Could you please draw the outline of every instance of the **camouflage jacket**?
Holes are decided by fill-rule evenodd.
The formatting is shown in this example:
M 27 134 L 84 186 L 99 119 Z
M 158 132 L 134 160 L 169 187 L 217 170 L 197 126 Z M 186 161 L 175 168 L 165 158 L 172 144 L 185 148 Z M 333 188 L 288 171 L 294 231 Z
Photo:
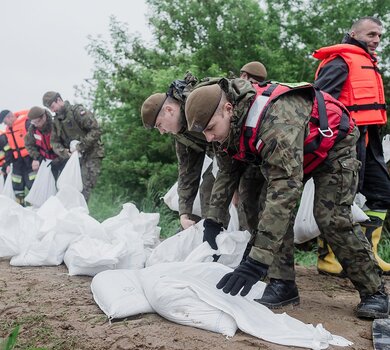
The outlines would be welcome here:
M 104 148 L 100 139 L 101 131 L 97 121 L 91 112 L 87 110 L 81 105 L 72 105 L 66 100 L 62 111 L 55 115 L 53 122 L 53 130 L 51 136 L 51 143 L 54 151 L 62 158 L 69 158 L 68 154 L 71 140 L 76 140 L 80 141 L 79 147 L 83 157 L 94 158 L 100 158 L 104 156 Z
M 25 143 L 25 146 L 30 156 L 33 160 L 39 160 L 43 157 L 42 156 L 39 150 L 39 147 L 37 146 L 35 136 L 34 136 L 36 128 L 33 124 L 30 124 L 28 131 L 24 139 Z M 52 119 L 51 119 L 47 117 L 47 121 L 46 122 L 41 130 L 42 134 L 47 134 L 51 133 L 52 129 L 52 123 L 53 125 Z

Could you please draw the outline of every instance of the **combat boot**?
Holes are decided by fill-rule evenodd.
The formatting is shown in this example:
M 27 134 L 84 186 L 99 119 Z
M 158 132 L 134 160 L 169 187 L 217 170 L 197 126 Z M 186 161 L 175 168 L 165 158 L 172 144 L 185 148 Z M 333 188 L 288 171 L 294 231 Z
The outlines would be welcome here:
M 266 287 L 263 295 L 261 299 L 255 299 L 255 301 L 271 309 L 276 309 L 288 305 L 299 305 L 300 301 L 298 290 L 295 281 L 288 280 L 274 279 L 271 278 L 269 283 Z
M 317 269 L 320 274 L 322 274 L 345 278 L 347 274 L 343 270 L 342 266 L 338 261 L 329 245 L 328 245 L 324 239 L 318 238 L 318 250 Z
M 24 195 L 20 195 L 18 194 L 14 197 L 16 198 L 16 202 L 22 206 L 25 207 L 25 197 Z
M 358 318 L 368 318 L 372 319 L 381 318 L 388 318 L 389 312 L 389 301 L 388 296 L 384 291 L 379 291 L 374 294 L 366 297 L 362 297 L 360 302 L 357 307 L 356 313 Z
M 370 220 L 361 223 L 361 227 L 363 232 L 366 236 L 372 247 L 373 252 L 376 260 L 379 266 L 385 275 L 390 275 L 390 264 L 384 261 L 378 254 L 378 245 L 381 238 L 382 231 L 383 225 L 383 220 L 385 217 L 386 213 L 369 211 L 365 213 L 369 216 Z

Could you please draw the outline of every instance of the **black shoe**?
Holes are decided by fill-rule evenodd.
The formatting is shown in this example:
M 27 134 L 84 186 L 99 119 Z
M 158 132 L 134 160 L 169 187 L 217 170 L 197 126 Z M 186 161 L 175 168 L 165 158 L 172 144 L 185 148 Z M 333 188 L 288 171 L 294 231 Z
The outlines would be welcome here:
M 358 304 L 356 312 L 358 318 L 368 318 L 372 319 L 383 318 L 387 318 L 389 315 L 389 299 L 387 294 L 381 291 L 379 291 L 374 294 L 360 299 L 362 301 Z
M 279 308 L 288 305 L 299 305 L 300 300 L 297 287 L 295 281 L 276 279 L 271 278 L 270 283 L 266 287 L 263 295 L 261 299 L 255 299 L 255 301 L 271 309 Z

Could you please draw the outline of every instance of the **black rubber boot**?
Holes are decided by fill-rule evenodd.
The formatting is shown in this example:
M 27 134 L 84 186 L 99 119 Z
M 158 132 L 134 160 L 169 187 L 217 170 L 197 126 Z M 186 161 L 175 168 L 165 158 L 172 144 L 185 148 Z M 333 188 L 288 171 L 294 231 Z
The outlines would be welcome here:
M 263 295 L 261 299 L 255 299 L 255 301 L 271 309 L 279 308 L 288 305 L 299 305 L 300 301 L 298 290 L 295 281 L 276 279 L 271 278 L 270 283 L 266 287 Z
M 388 296 L 385 292 L 379 291 L 374 294 L 360 299 L 362 301 L 358 304 L 356 312 L 358 318 L 363 318 L 375 319 L 380 318 L 388 318 L 389 312 L 389 300 Z

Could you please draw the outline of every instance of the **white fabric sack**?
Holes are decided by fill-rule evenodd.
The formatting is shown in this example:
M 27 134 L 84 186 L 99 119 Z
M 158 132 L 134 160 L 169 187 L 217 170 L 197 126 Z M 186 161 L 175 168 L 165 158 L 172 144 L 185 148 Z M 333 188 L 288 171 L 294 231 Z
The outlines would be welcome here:
M 100 272 L 92 279 L 91 286 L 91 290 L 95 301 L 103 312 L 111 319 L 123 318 L 140 314 L 149 313 L 153 313 L 154 311 L 146 298 L 139 279 L 139 273 L 135 270 L 128 270 L 120 269 Z
M 79 157 L 79 151 L 74 151 L 71 156 L 67 162 L 58 179 L 57 180 L 57 187 L 60 191 L 65 185 L 69 185 L 75 187 L 81 193 L 83 189 L 83 185 L 82 181 L 80 164 Z
M 69 275 L 83 275 L 94 276 L 98 273 L 107 270 L 116 268 L 116 266 L 122 257 L 126 255 L 126 246 L 124 242 L 117 242 L 113 244 L 105 242 L 101 240 L 84 236 L 79 239 L 71 243 L 64 256 L 64 261 L 69 271 Z
M 384 156 L 385 163 L 387 163 L 390 159 L 390 134 L 388 134 L 383 137 L 382 144 Z
M 56 196 L 57 198 L 63 205 L 68 210 L 76 208 L 82 208 L 84 212 L 88 214 L 89 212 L 88 206 L 86 202 L 85 198 L 75 187 L 65 183 L 57 193 Z
M 347 346 L 353 344 L 342 337 L 333 335 L 326 331 L 320 323 L 317 327 L 304 323 L 285 314 L 275 314 L 269 309 L 253 300 L 261 297 L 265 287 L 264 282 L 258 282 L 246 297 L 232 296 L 214 287 L 224 275 L 232 270 L 218 263 L 167 263 L 153 266 L 140 271 L 140 278 L 146 296 L 153 309 L 162 316 L 174 322 L 221 333 L 230 336 L 234 334 L 236 325 L 244 332 L 267 341 L 288 346 L 304 347 L 314 349 L 324 349 L 331 345 Z
M 0 194 L 0 257 L 11 257 L 18 254 L 29 246 L 31 242 L 37 239 L 38 235 L 38 229 L 41 223 L 40 220 L 35 212 L 27 209 L 18 204 L 13 200 L 6 196 Z
M 171 210 L 175 211 L 179 211 L 179 198 L 177 190 L 178 190 L 178 183 L 176 182 L 168 191 L 164 196 L 163 198 L 164 202 Z M 200 217 L 202 216 L 201 212 L 200 197 L 199 191 L 198 191 L 195 199 L 193 205 L 192 213 Z M 202 175 L 213 161 L 213 160 L 206 155 L 203 164 L 201 173 Z M 199 185 L 202 183 L 203 179 L 202 177 Z
M 306 183 L 304 187 L 299 207 L 294 224 L 294 243 L 300 244 L 310 240 L 320 235 L 321 233 L 315 220 L 313 212 L 314 204 L 314 197 L 315 191 L 314 182 L 311 177 Z M 362 222 L 368 220 L 368 216 L 354 203 L 351 208 L 353 219 L 356 222 Z
M 11 170 L 9 174 L 7 176 L 6 180 L 4 184 L 3 190 L 1 194 L 2 194 L 15 201 L 16 199 L 12 184 L 12 164 L 11 166 Z
M 0 194 L 2 194 L 4 187 L 4 181 L 5 183 L 4 179 L 4 175 L 2 174 L 0 174 Z
M 28 194 L 25 199 L 29 203 L 34 207 L 38 208 L 51 196 L 56 194 L 57 190 L 55 184 L 55 180 L 50 167 L 51 160 L 44 159 L 41 163 L 35 179 L 31 188 Z
M 146 266 L 149 266 L 165 262 L 171 262 L 184 261 L 187 257 L 194 249 L 202 244 L 203 238 L 203 219 L 201 221 L 178 233 L 168 238 L 162 242 L 154 248 L 146 262 Z

